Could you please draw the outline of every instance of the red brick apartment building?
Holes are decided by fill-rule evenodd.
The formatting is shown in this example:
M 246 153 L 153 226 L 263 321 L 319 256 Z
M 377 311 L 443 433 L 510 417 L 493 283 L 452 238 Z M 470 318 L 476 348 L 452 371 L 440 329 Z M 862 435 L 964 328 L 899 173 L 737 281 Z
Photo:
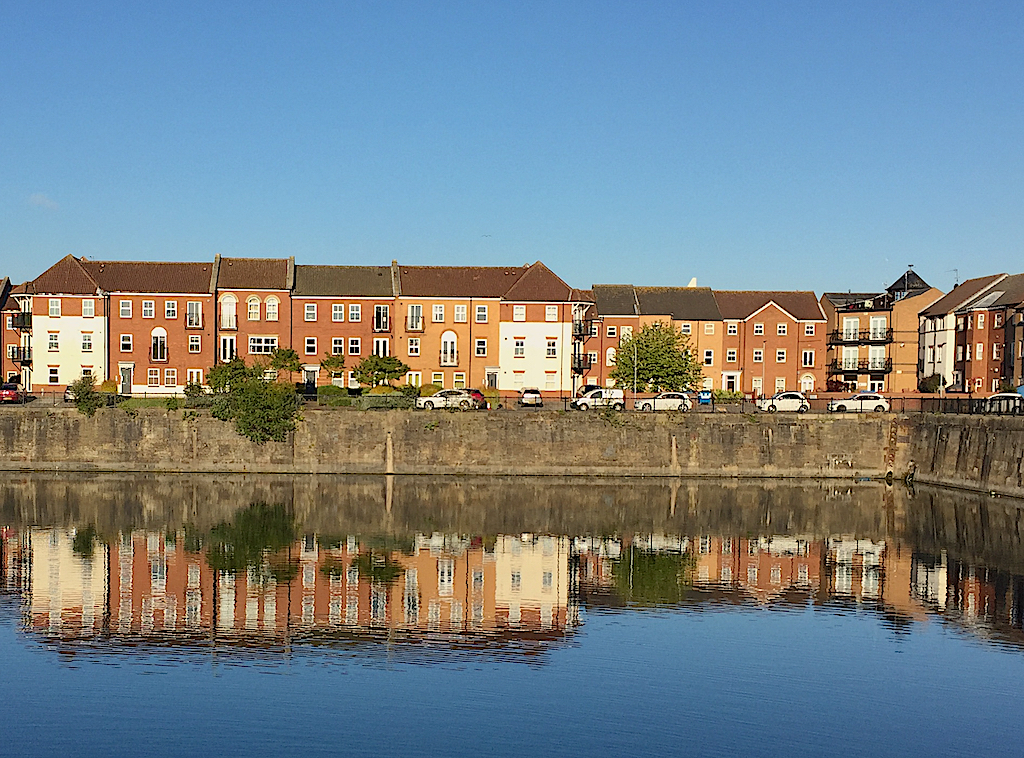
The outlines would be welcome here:
M 1003 384 L 1018 386 L 1020 357 L 1024 352 L 1018 332 L 1021 321 L 1021 306 L 1024 301 L 1024 274 L 1004 276 L 990 288 L 955 311 L 955 332 L 954 385 L 967 392 L 996 393 Z
M 295 273 L 294 259 L 217 258 L 214 263 L 218 312 L 215 328 L 218 360 L 225 363 L 237 356 L 251 363 L 253 359 L 268 358 L 278 347 L 289 347 L 292 343 L 292 318 L 291 295 Z

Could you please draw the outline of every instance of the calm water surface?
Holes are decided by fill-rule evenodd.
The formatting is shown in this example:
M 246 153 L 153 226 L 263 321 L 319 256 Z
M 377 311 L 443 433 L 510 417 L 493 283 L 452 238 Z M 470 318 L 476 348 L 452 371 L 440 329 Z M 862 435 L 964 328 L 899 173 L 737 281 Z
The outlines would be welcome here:
M 510 479 L 34 476 L 10 478 L 0 487 L 0 679 L 3 683 L 1 755 L 146 755 L 334 755 L 1019 755 L 1024 675 L 1024 559 L 1018 502 L 933 491 L 909 492 L 874 484 L 833 486 Z

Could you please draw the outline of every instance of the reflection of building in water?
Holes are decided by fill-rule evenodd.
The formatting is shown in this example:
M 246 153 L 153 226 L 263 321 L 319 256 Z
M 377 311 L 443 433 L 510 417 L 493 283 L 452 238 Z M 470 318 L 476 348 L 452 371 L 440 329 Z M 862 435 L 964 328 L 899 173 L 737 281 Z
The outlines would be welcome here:
M 28 591 L 31 577 L 29 537 L 28 533 L 19 531 L 6 527 L 0 527 L 0 591 Z
M 793 589 L 808 592 L 816 590 L 820 583 L 821 554 L 820 542 L 798 537 L 783 537 L 777 536 L 750 538 L 728 537 L 705 536 L 694 538 L 693 545 L 696 561 L 695 586 L 734 586 L 763 603 L 778 597 Z
M 570 562 L 569 539 L 562 537 L 499 537 L 489 546 L 482 540 L 447 536 L 417 537 L 408 552 L 368 549 L 352 537 L 324 548 L 312 534 L 262 564 L 237 573 L 213 570 L 204 554 L 186 550 L 184 534 L 139 531 L 120 535 L 107 547 L 98 542 L 89 560 L 73 551 L 73 530 L 32 530 L 25 540 L 5 532 L 3 557 L 5 584 L 26 584 L 17 575 L 18 555 L 31 554 L 28 618 L 31 626 L 68 638 L 106 632 L 116 635 L 148 637 L 174 633 L 205 637 L 266 637 L 380 629 L 419 632 L 510 634 L 540 632 L 559 635 L 578 622 L 576 578 Z

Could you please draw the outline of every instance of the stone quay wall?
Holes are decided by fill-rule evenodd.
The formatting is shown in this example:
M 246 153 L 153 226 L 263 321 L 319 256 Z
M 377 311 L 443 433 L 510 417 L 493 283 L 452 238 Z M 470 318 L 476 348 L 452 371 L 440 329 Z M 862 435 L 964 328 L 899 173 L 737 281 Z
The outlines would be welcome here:
M 901 477 L 913 469 L 918 481 L 1024 497 L 1021 460 L 1024 453 L 1024 419 L 1001 417 L 861 415 L 623 414 L 607 418 L 598 413 L 544 411 L 467 413 L 388 411 L 308 410 L 286 442 L 257 445 L 236 434 L 233 425 L 205 415 L 145 408 L 131 414 L 119 409 L 103 409 L 90 419 L 71 409 L 0 408 L 0 471 L 86 471 L 492 475 L 831 478 Z

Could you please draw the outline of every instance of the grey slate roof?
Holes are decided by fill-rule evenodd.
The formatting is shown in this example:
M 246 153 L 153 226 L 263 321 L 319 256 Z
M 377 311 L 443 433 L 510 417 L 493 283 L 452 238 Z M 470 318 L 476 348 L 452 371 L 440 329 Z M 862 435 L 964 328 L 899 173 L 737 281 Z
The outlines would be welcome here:
M 342 266 L 320 265 L 296 265 L 294 296 L 325 296 L 378 297 L 383 298 L 395 296 L 392 285 L 391 266 Z
M 634 289 L 632 285 L 594 285 L 592 288 L 598 316 L 629 316 L 638 315 L 638 308 Z
M 639 305 L 640 315 L 670 315 L 673 320 L 718 321 L 722 318 L 717 302 L 711 289 L 707 287 L 634 287 Z
M 993 304 L 993 307 L 1003 307 L 1014 306 L 1024 303 L 1024 274 L 1016 274 L 1008 276 L 994 287 L 993 290 L 999 290 L 1000 294 Z
M 1005 274 L 996 274 L 968 280 L 954 287 L 951 291 L 931 305 L 920 312 L 919 315 L 926 318 L 944 315 L 953 312 L 967 304 L 980 294 L 985 292 L 1002 278 L 1006 276 Z

